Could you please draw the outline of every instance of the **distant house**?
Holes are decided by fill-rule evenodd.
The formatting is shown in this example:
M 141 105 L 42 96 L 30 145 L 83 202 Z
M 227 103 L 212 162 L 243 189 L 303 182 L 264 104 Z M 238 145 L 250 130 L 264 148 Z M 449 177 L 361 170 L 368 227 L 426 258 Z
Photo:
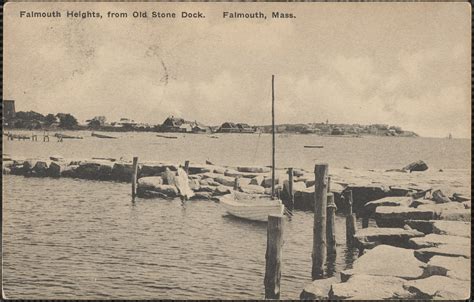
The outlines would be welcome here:
M 192 128 L 192 132 L 195 133 L 211 133 L 211 128 L 200 123 L 196 122 L 195 122 Z
M 241 133 L 255 133 L 255 129 L 249 125 L 244 123 L 237 123 L 236 125 Z
M 222 133 L 239 133 L 240 131 L 239 127 L 234 123 L 230 122 L 226 122 L 221 125 L 217 132 Z
M 165 132 L 183 132 L 184 129 L 180 127 L 186 122 L 184 119 L 175 117 L 174 116 L 170 116 L 164 121 L 160 128 L 160 131 Z

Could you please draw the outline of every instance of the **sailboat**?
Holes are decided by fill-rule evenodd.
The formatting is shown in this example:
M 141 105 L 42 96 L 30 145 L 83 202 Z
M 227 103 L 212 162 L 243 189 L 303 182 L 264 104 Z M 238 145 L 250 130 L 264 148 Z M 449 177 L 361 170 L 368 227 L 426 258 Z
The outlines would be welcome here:
M 268 215 L 283 215 L 284 211 L 284 206 L 281 200 L 275 197 L 275 132 L 274 109 L 274 75 L 272 75 L 272 187 L 271 196 L 258 194 L 250 194 L 236 191 L 235 188 L 232 193 L 221 198 L 220 202 L 226 210 L 229 215 L 249 220 L 267 222 L 268 220 Z

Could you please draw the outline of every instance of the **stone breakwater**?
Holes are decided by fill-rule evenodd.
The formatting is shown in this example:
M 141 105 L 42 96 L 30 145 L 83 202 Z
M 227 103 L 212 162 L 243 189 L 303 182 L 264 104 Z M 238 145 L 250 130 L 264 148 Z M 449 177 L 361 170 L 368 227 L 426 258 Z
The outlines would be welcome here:
M 338 276 L 327 279 L 317 280 L 305 287 L 300 296 L 301 299 L 410 299 L 429 299 L 464 300 L 470 297 L 470 275 L 471 203 L 470 196 L 458 197 L 454 199 L 444 196 L 440 190 L 436 190 L 423 197 L 415 199 L 411 197 L 388 197 L 366 203 L 364 209 L 370 219 L 374 219 L 378 227 L 369 227 L 358 230 L 354 236 L 355 246 L 359 248 L 361 256 L 354 261 L 352 269 L 340 272 Z
M 352 190 L 354 202 L 353 209 L 359 215 L 373 215 L 382 224 L 386 223 L 400 226 L 398 219 L 388 217 L 404 214 L 373 212 L 373 207 L 364 208 L 365 203 L 387 197 L 409 196 L 424 197 L 436 191 L 442 192 L 438 197 L 456 201 L 470 198 L 470 184 L 465 171 L 454 170 L 441 172 L 437 171 L 408 173 L 402 169 L 393 171 L 375 170 L 353 170 L 349 168 L 335 169 L 329 168 L 329 174 L 331 178 L 330 191 L 335 195 L 335 201 L 339 211 L 344 211 L 347 205 L 341 197 L 345 191 Z M 65 159 L 60 156 L 51 156 L 46 159 L 22 159 L 3 155 L 3 174 L 22 175 L 26 177 L 64 177 L 104 181 L 131 182 L 133 171 L 133 162 L 110 158 L 76 159 Z M 240 191 L 255 194 L 271 194 L 271 169 L 267 167 L 253 167 L 243 166 L 235 167 L 215 165 L 208 163 L 204 164 L 190 163 L 188 169 L 189 186 L 194 193 L 193 199 L 217 199 L 221 196 L 230 193 L 235 184 L 235 179 L 238 178 L 237 184 Z M 169 182 L 170 177 L 183 165 L 153 161 L 139 162 L 137 191 L 138 197 L 149 198 L 176 198 L 179 194 L 178 189 Z M 314 182 L 315 176 L 311 169 L 293 168 L 294 209 L 312 211 L 314 202 Z M 288 201 L 288 178 L 287 169 L 276 169 L 276 189 L 283 201 Z M 421 209 L 430 205 L 423 205 L 414 212 L 421 213 Z M 416 215 L 411 212 L 405 215 Z

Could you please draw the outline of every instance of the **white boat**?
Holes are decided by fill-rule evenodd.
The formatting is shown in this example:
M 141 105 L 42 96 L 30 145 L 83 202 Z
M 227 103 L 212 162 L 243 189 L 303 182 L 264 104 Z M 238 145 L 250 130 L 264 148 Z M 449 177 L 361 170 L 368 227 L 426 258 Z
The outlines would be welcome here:
M 272 76 L 272 191 L 271 195 L 255 194 L 242 193 L 237 191 L 237 188 L 230 194 L 223 196 L 219 201 L 230 215 L 249 220 L 267 222 L 269 215 L 283 215 L 285 209 L 281 200 L 275 197 L 275 133 L 274 110 L 274 76 Z
M 277 199 L 272 199 L 270 195 L 256 194 L 250 194 L 234 191 L 234 193 L 223 196 L 219 201 L 230 215 L 249 220 L 267 222 L 268 220 L 268 215 L 283 215 L 284 211 L 284 206 L 281 200 Z

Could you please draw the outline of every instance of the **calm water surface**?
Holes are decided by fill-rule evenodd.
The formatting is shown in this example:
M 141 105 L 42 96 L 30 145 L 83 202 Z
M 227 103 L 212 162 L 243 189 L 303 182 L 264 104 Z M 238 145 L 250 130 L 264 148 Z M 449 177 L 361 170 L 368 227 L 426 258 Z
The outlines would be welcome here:
M 130 202 L 130 184 L 67 179 L 39 179 L 8 175 L 3 178 L 3 281 L 5 295 L 10 298 L 65 298 L 193 299 L 259 299 L 264 297 L 263 279 L 265 267 L 266 226 L 227 217 L 219 204 L 209 201 L 192 201 L 183 206 L 180 201 L 148 200 L 138 199 L 134 205 Z M 59 143 L 53 137 L 49 143 L 24 141 L 4 141 L 4 153 L 17 157 L 47 157 L 60 154 L 66 158 L 112 157 L 129 159 L 137 155 L 142 160 L 157 160 L 178 163 L 188 160 L 199 162 L 208 160 L 221 165 L 267 165 L 271 163 L 271 136 L 266 134 L 258 135 L 220 135 L 218 140 L 205 135 L 184 135 L 175 140 L 159 138 L 152 133 L 113 133 L 118 139 L 108 140 L 91 137 L 89 132 L 82 132 L 84 140 L 69 140 Z M 311 168 L 315 161 L 326 161 L 332 167 L 345 167 L 368 169 L 381 168 L 399 168 L 412 161 L 422 159 L 432 168 L 470 169 L 470 140 L 446 139 L 368 137 L 364 138 L 339 138 L 310 135 L 277 136 L 277 166 Z M 310 281 L 313 215 L 309 213 L 296 212 L 292 220 L 285 223 L 281 289 L 282 299 L 297 298 L 303 287 Z M 338 248 L 335 269 L 340 271 L 350 267 L 355 255 L 345 247 L 345 225 L 342 217 L 337 217 L 336 225 Z M 304 149 L 303 145 L 324 145 L 324 149 Z
M 130 186 L 125 184 L 68 179 L 53 180 L 9 176 L 4 179 L 4 236 L 3 263 L 4 291 L 8 298 L 64 298 L 209 299 L 258 299 L 264 297 L 263 281 L 265 266 L 266 224 L 246 222 L 227 216 L 219 204 L 209 201 L 192 201 L 183 206 L 179 200 L 168 201 L 138 199 L 134 205 L 130 201 Z M 303 287 L 310 282 L 313 216 L 309 213 L 296 212 L 291 221 L 287 221 L 285 226 L 281 289 L 282 298 L 297 298 Z M 338 252 L 335 266 L 338 271 L 350 267 L 355 254 L 344 247 L 345 233 L 343 219 L 338 216 L 337 227 Z

